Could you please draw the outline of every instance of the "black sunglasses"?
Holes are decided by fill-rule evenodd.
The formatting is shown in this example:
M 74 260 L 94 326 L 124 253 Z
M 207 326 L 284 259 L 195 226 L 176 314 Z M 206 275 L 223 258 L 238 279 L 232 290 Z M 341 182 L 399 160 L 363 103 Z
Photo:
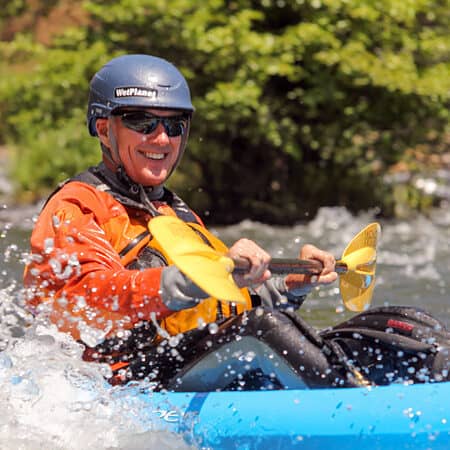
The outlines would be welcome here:
M 122 111 L 115 114 L 121 117 L 122 124 L 126 127 L 134 131 L 144 134 L 150 134 L 155 131 L 160 122 L 163 126 L 165 131 L 169 137 L 174 137 L 181 136 L 185 131 L 187 127 L 187 123 L 188 119 L 187 115 L 167 116 L 168 117 L 157 116 L 145 111 Z

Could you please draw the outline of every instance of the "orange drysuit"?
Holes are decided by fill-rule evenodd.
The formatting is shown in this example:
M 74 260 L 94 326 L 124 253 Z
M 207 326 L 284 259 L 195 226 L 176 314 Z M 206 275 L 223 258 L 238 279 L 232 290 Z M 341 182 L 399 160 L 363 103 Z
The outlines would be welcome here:
M 75 339 L 81 340 L 90 347 L 96 347 L 96 335 L 100 343 L 105 338 L 122 336 L 125 331 L 152 319 L 160 327 L 172 335 L 195 328 L 201 323 L 209 323 L 218 319 L 218 310 L 223 318 L 252 307 L 249 295 L 247 305 L 233 305 L 210 298 L 203 301 L 195 307 L 175 312 L 165 307 L 159 292 L 162 267 L 156 267 L 140 270 L 127 268 L 151 242 L 151 237 L 147 231 L 147 225 L 152 216 L 146 209 L 123 205 L 104 185 L 96 186 L 86 182 L 70 181 L 54 194 L 48 201 L 38 219 L 31 237 L 31 260 L 25 270 L 25 284 L 28 288 L 28 303 L 33 310 L 47 309 L 52 321 L 63 331 L 70 332 Z M 152 201 L 153 206 L 162 214 L 178 214 L 177 208 L 163 201 Z

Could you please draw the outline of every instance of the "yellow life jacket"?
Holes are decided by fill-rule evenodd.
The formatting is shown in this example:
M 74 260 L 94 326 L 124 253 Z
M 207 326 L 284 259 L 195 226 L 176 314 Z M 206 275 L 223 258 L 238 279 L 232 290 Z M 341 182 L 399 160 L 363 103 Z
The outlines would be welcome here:
M 175 312 L 169 316 L 161 320 L 160 326 L 171 335 L 176 335 L 234 315 L 240 314 L 244 311 L 252 308 L 252 303 L 250 295 L 246 288 L 242 288 L 241 291 L 247 300 L 246 304 L 241 304 L 217 300 L 216 298 L 210 297 L 202 301 L 195 307 Z M 146 245 L 133 248 L 125 255 L 122 261 L 126 267 L 131 261 L 131 259 L 139 259 L 139 254 L 145 246 L 150 248 L 161 254 L 167 264 L 171 264 L 172 262 L 166 253 L 151 236 L 147 235 L 148 236 Z M 186 223 L 203 236 L 205 240 L 211 247 L 225 254 L 228 248 L 221 241 L 206 230 L 201 224 L 191 222 Z M 164 214 L 177 216 L 171 207 L 165 206 L 157 208 Z M 146 227 L 142 224 L 136 228 L 136 237 L 145 235 Z

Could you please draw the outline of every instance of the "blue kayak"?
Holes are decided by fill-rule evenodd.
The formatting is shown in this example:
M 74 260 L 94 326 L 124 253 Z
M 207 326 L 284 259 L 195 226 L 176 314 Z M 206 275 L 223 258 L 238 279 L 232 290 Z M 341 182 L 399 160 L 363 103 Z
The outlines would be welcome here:
M 318 334 L 296 315 L 271 311 L 265 314 L 247 313 L 245 324 L 240 322 L 241 315 L 229 320 L 233 327 L 222 328 L 222 333 L 205 336 L 213 350 L 192 352 L 194 357 L 185 361 L 186 370 L 176 372 L 174 388 L 168 387 L 168 392 L 152 392 L 130 386 L 130 395 L 144 402 L 145 417 L 149 417 L 151 429 L 177 432 L 188 444 L 201 449 L 283 449 L 298 448 L 304 450 L 400 450 L 450 450 L 450 389 L 449 332 L 441 323 L 426 313 L 410 307 L 382 307 L 369 310 Z M 344 376 L 335 369 L 340 367 L 329 363 L 337 344 L 350 355 L 358 357 L 358 366 L 363 368 L 363 380 L 368 387 L 338 387 L 341 380 L 353 380 L 362 372 L 348 365 Z M 256 367 L 264 375 L 256 378 L 257 384 L 252 386 L 251 375 Z M 282 386 L 286 389 L 260 389 L 271 385 Z M 267 374 L 271 375 L 268 385 L 260 384 Z M 284 352 L 273 352 L 272 348 L 288 349 Z M 235 328 L 240 330 L 239 340 L 235 338 Z M 226 341 L 228 329 L 231 337 Z M 243 386 L 250 390 L 239 390 Z
M 394 384 L 389 386 L 365 388 L 342 388 L 299 390 L 216 392 L 202 393 L 153 393 L 140 391 L 137 395 L 148 404 L 152 419 L 152 428 L 156 430 L 168 430 L 182 435 L 185 441 L 196 448 L 219 449 L 283 449 L 297 448 L 306 450 L 313 449 L 339 450 L 434 449 L 450 449 L 450 382 L 409 385 Z

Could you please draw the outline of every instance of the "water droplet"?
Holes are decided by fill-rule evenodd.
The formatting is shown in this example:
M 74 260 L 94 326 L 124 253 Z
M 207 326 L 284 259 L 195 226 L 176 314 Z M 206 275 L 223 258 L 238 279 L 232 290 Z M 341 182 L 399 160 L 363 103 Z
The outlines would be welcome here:
M 59 218 L 55 215 L 53 215 L 52 218 L 53 225 L 55 229 L 59 228 L 60 224 L 60 222 Z
M 201 317 L 199 317 L 197 321 L 197 325 L 198 329 L 202 330 L 203 329 L 205 328 L 207 324 L 206 324 L 205 320 Z
M 0 352 L 0 368 L 4 369 L 8 369 L 12 367 L 13 365 L 11 358 L 6 353 L 2 352 L 1 354 Z
M 54 242 L 53 238 L 46 238 L 44 241 L 44 253 L 47 254 L 51 253 L 53 251 L 54 247 Z
M 256 353 L 252 351 L 248 351 L 244 356 L 244 360 L 247 362 L 252 362 L 256 357 Z
M 211 323 L 208 325 L 208 329 L 209 333 L 213 335 L 217 333 L 219 329 L 219 326 L 215 323 Z
M 86 300 L 83 296 L 80 296 L 76 297 L 76 304 L 78 308 L 83 309 L 87 306 Z

